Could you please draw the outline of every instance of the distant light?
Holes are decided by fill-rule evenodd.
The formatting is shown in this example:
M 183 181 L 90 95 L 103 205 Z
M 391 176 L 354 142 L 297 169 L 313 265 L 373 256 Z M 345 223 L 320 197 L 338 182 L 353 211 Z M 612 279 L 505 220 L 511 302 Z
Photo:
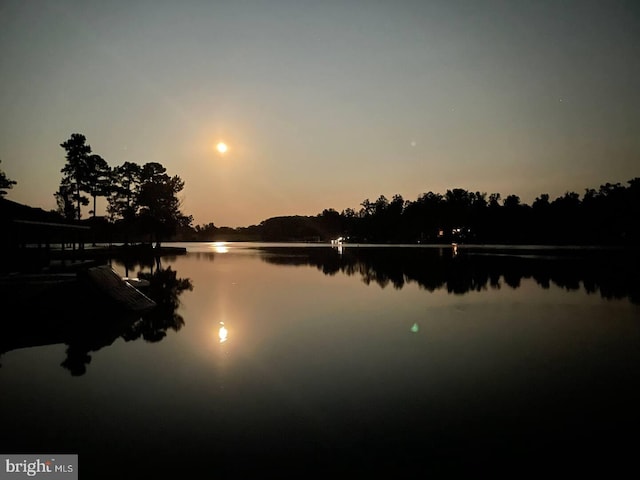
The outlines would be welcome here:
M 216 149 L 219 153 L 223 154 L 228 151 L 228 147 L 225 143 L 221 142 L 220 142 L 216 145 Z
M 419 325 L 416 323 L 415 323 L 411 326 L 410 331 L 413 333 L 418 333 L 419 331 Z

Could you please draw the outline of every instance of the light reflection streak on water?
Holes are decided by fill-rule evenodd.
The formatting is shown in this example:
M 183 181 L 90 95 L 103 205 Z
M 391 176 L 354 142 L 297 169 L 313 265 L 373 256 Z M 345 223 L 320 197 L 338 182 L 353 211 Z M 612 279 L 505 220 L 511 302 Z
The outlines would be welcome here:
M 217 242 L 213 242 L 212 246 L 214 251 L 217 253 L 228 253 L 229 251 L 229 246 L 228 248 L 227 242 L 219 241 Z

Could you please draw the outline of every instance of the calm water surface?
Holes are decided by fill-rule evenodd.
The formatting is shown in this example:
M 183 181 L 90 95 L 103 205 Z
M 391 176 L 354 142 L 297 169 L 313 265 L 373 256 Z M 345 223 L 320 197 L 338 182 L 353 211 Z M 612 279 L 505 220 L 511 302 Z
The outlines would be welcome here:
M 638 449 L 640 357 L 640 306 L 637 261 L 623 257 L 621 263 L 586 250 L 574 254 L 460 249 L 456 256 L 450 248 L 346 247 L 236 244 L 187 244 L 188 254 L 162 259 L 160 270 L 170 269 L 191 286 L 178 292 L 165 308 L 170 313 L 142 324 L 91 328 L 91 334 L 62 337 L 52 334 L 26 345 L 13 339 L 10 327 L 0 358 L 0 403 L 4 453 L 79 453 L 81 478 L 156 478 L 163 472 L 184 478 L 262 478 L 270 473 L 306 478 L 316 473 L 430 473 L 460 469 L 483 473 L 501 470 L 516 473 L 616 469 L 631 463 Z M 3 322 L 14 325 L 32 321 L 27 314 L 3 312 Z M 115 260 L 111 264 L 121 275 L 138 273 L 140 266 L 127 266 Z M 106 321 L 88 308 L 82 316 L 86 326 Z

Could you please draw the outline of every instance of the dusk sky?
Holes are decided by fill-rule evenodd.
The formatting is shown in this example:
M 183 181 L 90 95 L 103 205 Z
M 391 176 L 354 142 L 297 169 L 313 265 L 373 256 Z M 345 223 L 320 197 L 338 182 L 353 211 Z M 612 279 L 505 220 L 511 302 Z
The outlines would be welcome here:
M 182 212 L 193 215 L 195 225 L 213 222 L 219 226 L 246 226 L 280 215 L 316 215 L 326 208 L 357 210 L 363 200 L 398 194 L 413 202 L 423 192 L 460 188 L 489 193 L 516 194 L 529 205 L 541 192 L 556 196 L 640 177 L 640 1 L 399 0 L 389 1 L 324 0 L 134 1 L 44 1 L 0 0 L 0 167 L 16 184 L 6 198 L 47 210 L 53 209 L 66 154 L 60 146 L 73 133 L 83 133 L 94 151 L 114 167 L 126 162 L 158 162 L 185 181 Z M 223 155 L 214 150 L 220 140 L 230 147 Z M 104 211 L 105 198 L 98 198 L 99 213 Z

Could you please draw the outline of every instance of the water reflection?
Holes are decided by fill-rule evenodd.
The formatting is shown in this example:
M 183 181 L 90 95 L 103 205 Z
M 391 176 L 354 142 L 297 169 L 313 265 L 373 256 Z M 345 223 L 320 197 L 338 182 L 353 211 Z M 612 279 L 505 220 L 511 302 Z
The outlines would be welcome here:
M 217 253 L 228 253 L 229 249 L 226 242 L 214 242 L 213 245 L 213 250 Z
M 179 331 L 185 322 L 177 312 L 180 294 L 185 290 L 193 290 L 190 279 L 177 277 L 177 272 L 169 268 L 157 268 L 150 273 L 139 273 L 138 277 L 149 281 L 149 286 L 144 292 L 157 303 L 156 307 L 141 315 L 122 308 L 108 301 L 85 282 L 73 280 L 47 285 L 31 285 L 31 293 L 4 299 L 2 304 L 15 313 L 14 321 L 5 323 L 0 341 L 0 355 L 14 349 L 57 344 L 67 344 L 66 357 L 60 365 L 76 377 L 85 374 L 92 359 L 91 353 L 113 344 L 119 337 L 129 342 L 141 338 L 149 342 L 157 342 L 165 337 L 168 330 Z
M 228 329 L 224 326 L 224 322 L 220 322 L 220 326 L 218 330 L 218 334 L 219 342 L 222 343 L 226 342 L 228 338 Z
M 124 252 L 110 259 L 111 264 L 115 263 L 116 265 L 121 266 L 124 270 L 124 277 L 129 277 L 130 273 L 137 270 L 142 271 L 148 270 L 151 274 L 156 270 L 162 269 L 162 260 L 169 263 L 174 263 L 177 258 L 177 255 L 166 255 L 162 257 L 150 253 L 144 254 L 141 252 L 135 255 L 126 255 Z
M 147 314 L 143 316 L 130 327 L 122 336 L 126 341 L 135 340 L 141 337 L 148 342 L 158 342 L 166 336 L 168 330 L 179 331 L 185 323 L 183 317 L 176 312 L 180 304 L 179 297 L 183 291 L 194 289 L 190 279 L 177 277 L 177 272 L 169 267 L 165 269 L 158 269 L 151 273 L 139 273 L 138 277 L 151 282 L 147 292 L 148 296 L 156 302 L 157 306 Z
M 416 283 L 422 288 L 429 291 L 444 289 L 451 293 L 458 294 L 489 289 L 499 289 L 504 285 L 518 289 L 523 279 L 532 278 L 543 288 L 549 288 L 552 283 L 567 290 L 576 290 L 583 288 L 589 293 L 599 293 L 605 299 L 617 299 L 628 298 L 633 304 L 640 304 L 640 279 L 637 274 L 639 264 L 637 256 L 629 256 L 629 252 L 619 251 L 574 250 L 558 251 L 548 250 L 540 251 L 461 248 L 457 245 L 451 248 L 435 248 L 349 247 L 340 253 L 331 248 L 279 248 L 261 247 L 262 259 L 269 263 L 283 265 L 305 265 L 314 266 L 326 275 L 334 275 L 340 272 L 347 275 L 359 275 L 365 284 L 376 284 L 383 288 L 391 285 L 397 289 L 402 289 L 406 283 Z

